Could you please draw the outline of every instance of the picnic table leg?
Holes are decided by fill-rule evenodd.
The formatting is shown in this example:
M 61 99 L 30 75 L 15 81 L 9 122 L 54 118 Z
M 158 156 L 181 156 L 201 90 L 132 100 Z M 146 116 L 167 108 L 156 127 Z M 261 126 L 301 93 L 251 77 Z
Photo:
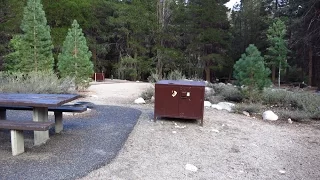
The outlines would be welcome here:
M 0 109 L 0 120 L 6 120 L 6 109 Z
M 61 112 L 56 111 L 54 112 L 55 118 L 55 131 L 56 133 L 60 133 L 63 129 L 63 124 L 62 120 L 63 116 L 62 117 L 63 113 Z
M 14 156 L 18 155 L 24 152 L 24 140 L 23 131 L 15 130 L 11 130 L 11 139 L 12 155 Z
M 34 107 L 33 110 L 33 121 L 40 122 L 44 122 L 48 121 L 48 108 L 46 107 Z M 46 131 L 34 131 L 34 145 L 40 145 L 46 142 L 49 138 L 49 132 L 48 130 Z

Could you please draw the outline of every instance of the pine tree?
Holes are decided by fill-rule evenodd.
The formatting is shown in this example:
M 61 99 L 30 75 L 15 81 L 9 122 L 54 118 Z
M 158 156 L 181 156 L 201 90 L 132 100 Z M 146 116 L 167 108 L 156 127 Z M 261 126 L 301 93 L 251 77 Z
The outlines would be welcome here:
M 9 54 L 10 59 L 7 63 L 7 66 L 12 67 L 18 67 L 20 71 L 24 72 L 53 70 L 54 60 L 52 52 L 53 46 L 50 34 L 50 28 L 47 24 L 47 21 L 45 16 L 45 12 L 43 11 L 43 7 L 40 0 L 28 0 L 27 5 L 24 9 L 23 19 L 20 27 L 22 31 L 22 35 L 12 39 L 13 43 L 14 55 Z M 18 64 L 9 64 L 13 62 Z M 10 58 L 17 58 L 14 60 Z
M 274 24 L 268 29 L 267 35 L 270 46 L 271 47 L 267 48 L 268 52 L 267 51 L 266 59 L 269 59 L 270 64 L 273 65 L 277 66 L 279 68 L 278 81 L 278 85 L 280 88 L 281 70 L 283 66 L 284 68 L 287 64 L 287 54 L 289 50 L 287 49 L 287 45 L 284 38 L 286 33 L 286 27 L 284 23 L 284 22 L 279 19 L 278 18 Z
M 247 49 L 246 48 L 246 53 L 242 54 L 241 58 L 235 63 L 234 68 L 234 76 L 237 80 L 240 85 L 243 85 L 247 87 L 248 94 L 250 98 L 255 90 L 263 90 L 264 87 L 266 87 L 272 83 L 268 77 L 270 73 L 271 72 L 269 68 L 265 67 L 264 63 L 264 59 L 261 55 L 260 51 L 252 44 L 251 43 Z
M 76 83 L 77 87 L 87 85 L 88 80 L 93 73 L 93 64 L 90 60 L 92 53 L 89 51 L 86 40 L 82 31 L 82 30 L 76 20 L 74 20 L 72 26 L 68 31 L 68 33 L 62 47 L 62 52 L 58 56 L 58 68 L 61 77 L 65 77 L 70 76 L 75 78 Z
M 201 60 L 203 69 L 207 81 L 211 81 L 211 75 L 217 71 L 221 70 L 225 66 L 227 65 L 228 59 L 227 51 L 228 47 L 230 22 L 229 24 L 227 14 L 227 9 L 224 5 L 228 0 L 189 0 L 187 7 L 189 8 L 188 13 L 190 16 L 185 23 L 189 23 L 190 27 L 189 32 L 186 32 L 191 38 L 190 44 L 188 45 L 187 50 L 192 52 L 192 54 Z

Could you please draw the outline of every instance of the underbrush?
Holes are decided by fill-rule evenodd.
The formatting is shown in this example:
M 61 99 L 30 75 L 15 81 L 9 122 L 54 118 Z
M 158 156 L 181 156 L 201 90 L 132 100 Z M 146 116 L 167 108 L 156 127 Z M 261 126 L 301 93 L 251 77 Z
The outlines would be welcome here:
M 206 87 L 212 88 L 212 91 L 206 92 L 205 95 L 205 100 L 209 101 L 214 104 L 224 101 L 234 102 L 237 105 L 234 108 L 235 112 L 241 113 L 245 111 L 251 114 L 262 114 L 266 110 L 270 110 L 274 111 L 278 115 L 280 119 L 290 119 L 298 121 L 312 119 L 320 120 L 320 94 L 311 91 L 307 91 L 302 89 L 297 90 L 293 90 L 270 88 L 266 88 L 262 91 L 256 91 L 252 94 L 248 95 L 245 90 L 245 88 L 238 87 L 231 84 L 217 83 L 214 84 L 210 83 L 206 83 Z M 154 96 L 154 87 L 148 89 L 140 95 L 145 99 L 151 99 L 152 96 Z M 186 79 L 181 73 L 177 72 L 173 72 L 169 77 L 173 79 Z M 154 73 L 152 76 L 153 82 L 160 80 Z
M 74 79 L 70 78 L 66 78 L 60 79 L 52 72 L 38 72 L 22 73 L 18 73 L 0 72 L 0 92 L 23 93 L 44 93 L 51 94 L 55 93 L 59 94 L 64 93 L 76 93 Z

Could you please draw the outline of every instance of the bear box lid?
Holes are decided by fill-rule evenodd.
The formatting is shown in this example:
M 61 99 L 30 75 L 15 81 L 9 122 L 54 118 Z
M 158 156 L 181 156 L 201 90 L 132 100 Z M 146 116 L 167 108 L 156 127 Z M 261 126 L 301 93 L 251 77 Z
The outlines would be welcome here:
M 191 86 L 199 86 L 203 87 L 205 86 L 205 82 L 203 81 L 197 81 L 181 80 L 161 80 L 157 82 L 156 83 L 156 84 L 171 85 L 176 85 Z

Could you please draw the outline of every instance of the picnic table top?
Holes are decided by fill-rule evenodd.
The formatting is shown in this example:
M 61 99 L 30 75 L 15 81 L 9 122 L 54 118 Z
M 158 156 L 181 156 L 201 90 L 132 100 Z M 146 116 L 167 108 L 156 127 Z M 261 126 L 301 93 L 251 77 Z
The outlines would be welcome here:
M 79 95 L 73 94 L 32 94 L 12 93 L 0 93 L 0 105 L 24 106 L 41 107 L 53 107 L 60 106 L 65 103 L 69 102 L 76 99 L 80 97 Z

